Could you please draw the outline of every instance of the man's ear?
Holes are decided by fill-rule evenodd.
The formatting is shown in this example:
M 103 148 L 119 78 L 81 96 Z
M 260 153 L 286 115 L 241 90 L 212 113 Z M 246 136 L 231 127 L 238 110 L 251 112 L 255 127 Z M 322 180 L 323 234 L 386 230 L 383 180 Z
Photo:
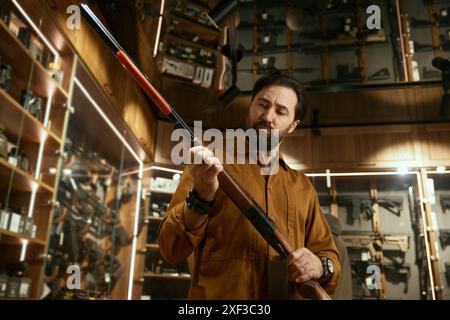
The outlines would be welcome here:
M 300 120 L 295 120 L 291 125 L 288 132 L 289 134 L 293 132 L 300 123 Z

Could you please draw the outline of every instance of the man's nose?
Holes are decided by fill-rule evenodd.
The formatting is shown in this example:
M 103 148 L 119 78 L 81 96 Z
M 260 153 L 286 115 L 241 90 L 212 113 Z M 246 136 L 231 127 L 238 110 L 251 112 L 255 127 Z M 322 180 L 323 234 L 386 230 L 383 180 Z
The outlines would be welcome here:
M 266 122 L 271 124 L 272 125 L 274 124 L 276 117 L 275 109 L 273 108 L 269 108 L 267 109 L 266 109 L 262 116 L 262 119 Z

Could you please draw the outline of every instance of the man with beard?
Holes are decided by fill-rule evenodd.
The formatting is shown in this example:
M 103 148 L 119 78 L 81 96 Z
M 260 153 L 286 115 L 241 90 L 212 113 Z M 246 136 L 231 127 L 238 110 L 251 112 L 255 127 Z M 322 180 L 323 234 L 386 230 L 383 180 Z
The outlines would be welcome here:
M 290 168 L 281 157 L 277 158 L 279 169 L 272 175 L 261 175 L 262 163 L 224 164 L 205 147 L 195 147 L 190 150 L 193 155 L 203 159 L 202 164 L 188 164 L 170 204 L 165 218 L 161 223 L 158 236 L 161 254 L 169 263 L 179 263 L 193 254 L 194 263 L 189 293 L 189 299 L 263 299 L 274 298 L 269 291 L 269 277 L 277 277 L 270 272 L 271 262 L 277 260 L 278 255 L 264 240 L 245 217 L 219 188 L 218 175 L 225 166 L 229 172 L 265 211 L 295 250 L 288 258 L 289 289 L 285 297 L 292 299 L 302 299 L 295 289 L 295 285 L 313 279 L 317 280 L 330 295 L 334 292 L 340 273 L 339 256 L 326 220 L 320 208 L 316 192 L 306 176 Z M 246 124 L 250 128 L 278 131 L 280 139 L 293 132 L 306 115 L 306 103 L 303 90 L 298 82 L 290 76 L 278 74 L 260 78 L 255 84 Z M 258 148 L 249 144 L 249 149 Z M 273 156 L 273 152 L 268 152 L 268 157 Z

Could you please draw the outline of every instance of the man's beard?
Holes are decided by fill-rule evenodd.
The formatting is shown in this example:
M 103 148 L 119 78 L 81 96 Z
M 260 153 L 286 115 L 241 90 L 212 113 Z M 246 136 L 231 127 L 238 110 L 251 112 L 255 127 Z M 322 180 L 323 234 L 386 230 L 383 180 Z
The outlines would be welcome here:
M 264 121 L 258 121 L 251 127 L 256 130 L 257 136 L 257 147 L 258 151 L 266 151 L 268 152 L 276 149 L 280 145 L 282 140 L 288 133 L 288 129 L 282 130 L 284 131 L 274 129 L 274 128 Z M 263 146 L 262 150 L 258 150 Z M 264 139 L 264 142 L 259 140 Z

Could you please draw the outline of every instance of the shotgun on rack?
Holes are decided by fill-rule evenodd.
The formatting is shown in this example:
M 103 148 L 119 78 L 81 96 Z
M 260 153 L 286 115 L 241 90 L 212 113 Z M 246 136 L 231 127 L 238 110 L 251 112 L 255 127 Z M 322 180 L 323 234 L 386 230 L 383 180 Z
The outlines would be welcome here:
M 225 169 L 218 176 L 220 187 L 231 200 L 248 219 L 270 246 L 274 248 L 283 258 L 287 258 L 294 250 L 283 236 L 277 229 L 273 221 L 266 215 L 264 211 L 257 203 Z M 99 20 L 87 4 L 81 4 L 81 11 L 82 15 L 105 42 L 113 52 L 123 66 L 158 107 L 172 122 L 186 130 L 195 144 L 199 145 L 199 139 L 184 121 L 153 86 L 148 78 L 131 59 L 117 41 Z M 299 292 L 303 297 L 322 300 L 329 300 L 331 299 L 322 287 L 314 279 L 301 284 L 297 287 Z

